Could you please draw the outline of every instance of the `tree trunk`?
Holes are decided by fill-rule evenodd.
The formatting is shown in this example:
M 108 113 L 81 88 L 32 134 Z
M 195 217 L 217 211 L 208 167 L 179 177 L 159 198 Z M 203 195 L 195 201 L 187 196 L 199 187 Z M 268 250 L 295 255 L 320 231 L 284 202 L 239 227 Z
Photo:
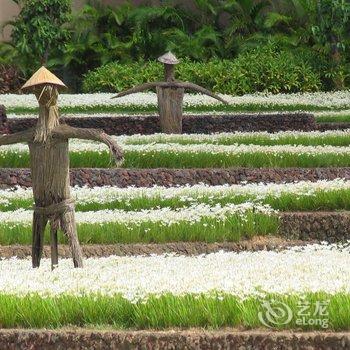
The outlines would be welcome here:
M 163 133 L 167 133 L 182 134 L 182 122 L 183 104 L 184 88 L 166 88 L 157 86 L 157 91 L 158 103 L 160 119 L 161 130 Z

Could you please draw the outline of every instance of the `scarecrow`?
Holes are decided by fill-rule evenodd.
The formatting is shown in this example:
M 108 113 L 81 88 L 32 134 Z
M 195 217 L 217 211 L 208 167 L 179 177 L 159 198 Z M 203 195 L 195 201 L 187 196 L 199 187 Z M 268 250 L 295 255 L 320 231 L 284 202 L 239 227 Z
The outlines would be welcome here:
M 68 239 L 72 254 L 74 267 L 83 267 L 82 253 L 77 234 L 75 218 L 74 204 L 70 192 L 69 165 L 69 156 L 68 141 L 72 138 L 91 140 L 105 143 L 118 162 L 122 161 L 123 154 L 121 149 L 105 132 L 95 129 L 75 128 L 60 123 L 57 103 L 58 89 L 66 87 L 64 83 L 44 67 L 41 67 L 24 85 L 21 89 L 33 91 L 39 103 L 39 117 L 36 127 L 17 133 L 0 136 L 0 145 L 4 145 L 27 142 L 29 146 L 32 183 L 35 206 L 34 207 L 32 235 L 32 267 L 39 267 L 42 254 L 44 233 L 46 225 L 50 222 L 51 258 L 51 265 L 53 269 L 58 263 L 58 248 L 57 232 L 60 228 Z
M 218 100 L 221 102 L 226 104 L 227 102 L 217 95 L 202 87 L 193 83 L 187 82 L 183 82 L 175 80 L 175 65 L 179 63 L 178 59 L 170 51 L 157 59 L 158 61 L 164 64 L 165 82 L 155 82 L 145 83 L 121 92 L 113 97 L 120 97 L 131 94 L 154 88 L 156 88 L 161 129 L 165 133 L 182 133 L 182 123 L 183 105 L 184 89 L 190 89 L 205 94 Z

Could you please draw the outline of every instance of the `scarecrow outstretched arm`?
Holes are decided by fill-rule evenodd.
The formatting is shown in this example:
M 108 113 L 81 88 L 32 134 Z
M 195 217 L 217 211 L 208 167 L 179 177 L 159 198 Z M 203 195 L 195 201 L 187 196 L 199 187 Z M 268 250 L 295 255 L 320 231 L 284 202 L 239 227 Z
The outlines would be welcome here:
M 0 135 L 0 145 L 6 145 L 18 143 L 27 142 L 31 141 L 33 137 L 33 131 L 32 129 L 28 129 L 28 130 L 23 131 L 12 134 L 10 134 Z
M 156 86 L 167 88 L 165 87 L 174 88 L 181 88 L 194 90 L 207 95 L 211 97 L 216 99 L 225 104 L 227 104 L 227 101 L 226 101 L 219 96 L 204 88 L 196 84 L 188 82 L 175 81 L 173 82 L 154 82 L 142 84 L 133 88 L 123 91 L 112 97 L 113 98 L 115 98 L 120 97 L 139 92 L 153 88 L 158 87 Z
M 229 103 L 216 94 L 212 93 L 211 91 L 204 88 L 196 84 L 188 82 L 174 81 L 172 82 L 161 82 L 149 83 L 143 84 L 132 89 L 127 90 L 117 95 L 116 97 L 120 97 L 129 94 L 142 91 L 151 88 L 159 86 L 159 87 L 170 88 L 181 88 L 194 90 L 218 100 L 224 104 L 228 104 Z
M 123 159 L 123 151 L 119 145 L 107 134 L 102 130 L 98 129 L 82 128 L 77 128 L 71 127 L 67 125 L 60 125 L 52 131 L 54 136 L 68 139 L 69 138 L 85 139 L 87 140 L 98 141 L 104 143 L 109 147 L 110 151 L 113 155 L 117 163 L 120 163 Z
M 189 89 L 200 92 L 201 93 L 209 96 L 220 101 L 221 102 L 225 104 L 228 104 L 228 102 L 223 99 L 219 96 L 204 88 L 196 84 L 188 82 L 178 82 L 179 85 L 186 89 Z
M 111 97 L 113 98 L 116 98 L 139 92 L 153 88 L 154 88 L 161 84 L 161 82 L 153 82 L 149 83 L 146 83 L 142 84 L 130 89 L 122 91 L 115 96 Z

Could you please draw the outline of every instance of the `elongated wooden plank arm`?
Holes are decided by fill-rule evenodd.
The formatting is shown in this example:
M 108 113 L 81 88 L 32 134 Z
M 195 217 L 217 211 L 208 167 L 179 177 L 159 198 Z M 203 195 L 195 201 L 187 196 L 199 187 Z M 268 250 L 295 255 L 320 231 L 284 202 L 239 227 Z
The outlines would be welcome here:
M 143 91 L 146 90 L 157 87 L 157 86 L 167 88 L 165 87 L 174 88 L 181 88 L 194 90 L 207 95 L 211 97 L 216 99 L 225 104 L 229 103 L 223 99 L 219 96 L 204 88 L 196 84 L 188 82 L 175 81 L 173 82 L 157 82 L 145 83 L 130 89 L 123 91 L 112 97 L 112 98 L 116 98 Z
M 196 84 L 188 82 L 177 82 L 177 84 L 182 85 L 180 86 L 186 89 L 189 89 L 200 92 L 201 93 L 209 96 L 220 101 L 221 102 L 225 104 L 228 104 L 228 102 L 223 99 L 219 96 L 204 88 Z
M 0 135 L 0 145 L 6 145 L 18 143 L 27 142 L 31 141 L 33 138 L 33 129 L 30 129 L 23 131 L 12 134 L 8 134 Z
M 123 160 L 123 151 L 121 147 L 107 134 L 102 130 L 98 129 L 84 128 L 77 128 L 71 127 L 67 125 L 60 125 L 54 129 L 52 133 L 54 137 L 64 138 L 66 139 L 71 138 L 84 139 L 88 140 L 97 141 L 104 143 L 109 147 L 111 153 L 114 157 L 118 166 Z
M 161 84 L 163 82 L 152 82 L 148 83 L 145 83 L 132 88 L 127 90 L 125 90 L 112 97 L 112 98 L 116 98 L 143 91 L 154 88 Z

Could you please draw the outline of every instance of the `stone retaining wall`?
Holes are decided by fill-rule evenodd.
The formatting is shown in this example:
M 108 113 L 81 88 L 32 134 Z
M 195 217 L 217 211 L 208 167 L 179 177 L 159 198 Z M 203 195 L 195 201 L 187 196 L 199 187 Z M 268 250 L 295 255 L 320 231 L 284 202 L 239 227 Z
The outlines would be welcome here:
M 209 133 L 220 132 L 243 131 L 267 131 L 271 132 L 291 130 L 299 130 L 308 131 L 316 129 L 315 119 L 313 115 L 305 113 L 284 113 L 278 114 L 274 114 L 254 114 L 208 115 L 184 116 L 183 121 L 183 133 Z M 161 132 L 159 120 L 159 116 L 127 116 L 109 117 L 97 117 L 89 116 L 76 118 L 76 117 L 61 118 L 62 121 L 74 127 L 93 128 L 103 129 L 107 133 L 113 135 L 150 134 Z M 0 124 L 0 129 L 7 130 L 11 133 L 21 131 L 34 126 L 36 123 L 37 118 L 9 118 L 6 123 Z
M 71 185 L 76 185 L 81 186 L 86 185 L 92 187 L 105 185 L 123 187 L 131 186 L 144 187 L 150 187 L 156 185 L 165 186 L 169 186 L 204 183 L 210 185 L 233 184 L 244 182 L 274 182 L 278 183 L 299 181 L 304 180 L 314 181 L 321 180 L 332 180 L 338 178 L 342 178 L 350 180 L 350 167 L 342 168 L 264 168 L 260 169 L 246 168 L 212 169 L 214 168 L 200 169 L 118 169 L 78 168 L 70 170 L 71 176 Z M 0 170 L 0 189 L 10 188 L 15 186 L 30 187 L 31 185 L 30 169 L 6 168 Z
M 320 212 L 315 211 L 313 212 L 296 212 L 280 213 L 281 220 L 280 227 L 280 234 L 286 238 L 306 240 L 315 239 L 332 243 L 342 241 L 346 241 L 350 239 L 350 211 Z
M 176 350 L 191 349 L 195 350 L 230 349 L 270 350 L 275 349 L 283 350 L 292 349 L 325 350 L 334 349 L 343 350 L 350 348 L 350 333 L 346 332 L 335 333 L 327 332 L 294 332 L 286 331 L 278 332 L 257 330 L 241 331 L 228 329 L 213 331 L 198 330 L 144 331 L 96 331 L 80 329 L 64 330 L 9 330 L 1 329 L 0 334 L 0 348 L 10 350 L 36 350 L 47 349 L 68 350 L 93 349 L 97 350 L 122 349 L 169 349 Z
M 321 123 L 317 123 L 317 128 L 319 131 L 336 130 L 343 130 L 350 129 L 350 123 L 346 122 L 323 122 Z

